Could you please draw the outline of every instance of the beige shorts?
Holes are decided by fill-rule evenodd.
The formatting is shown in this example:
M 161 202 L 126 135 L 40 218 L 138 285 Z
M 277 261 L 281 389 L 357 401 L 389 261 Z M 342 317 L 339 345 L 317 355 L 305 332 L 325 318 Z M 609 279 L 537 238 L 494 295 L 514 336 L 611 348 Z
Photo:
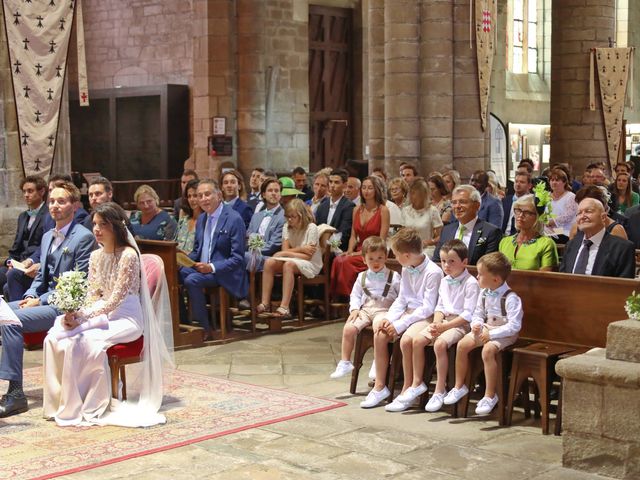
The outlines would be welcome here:
M 385 319 L 385 315 L 380 315 L 382 316 L 377 317 L 373 320 L 372 325 L 375 333 L 375 331 L 379 324 Z M 415 309 L 407 309 L 404 311 L 406 312 L 401 315 L 400 319 L 402 319 L 410 315 L 414 312 Z M 400 339 L 400 335 L 396 335 L 393 340 L 395 342 L 399 337 Z
M 366 307 L 359 310 L 359 315 L 355 319 L 351 320 L 347 320 L 346 324 L 351 324 L 360 332 L 366 327 L 373 324 L 375 322 L 381 322 L 384 318 L 388 310 L 383 308 L 366 308 Z
M 427 345 L 434 344 L 434 339 L 429 330 L 430 324 L 432 323 L 432 319 L 428 319 L 428 320 L 417 322 L 409 327 L 405 333 L 412 338 L 419 336 L 425 337 L 428 341 Z M 449 348 L 454 345 L 466 335 L 470 328 L 456 327 L 447 330 L 439 335 L 437 338 L 441 339 L 447 343 L 447 347 Z M 449 320 L 445 319 L 442 323 L 446 323 L 450 320 L 456 318 L 455 316 L 451 316 Z
M 516 342 L 518 338 L 517 334 L 516 336 L 505 337 L 491 340 L 487 343 L 490 343 L 497 347 L 499 351 L 503 350 Z M 471 338 L 475 341 L 475 346 L 482 346 L 483 344 L 479 334 L 477 336 L 472 332 L 469 333 L 465 336 Z M 483 329 L 489 331 L 490 329 L 485 325 L 483 325 Z

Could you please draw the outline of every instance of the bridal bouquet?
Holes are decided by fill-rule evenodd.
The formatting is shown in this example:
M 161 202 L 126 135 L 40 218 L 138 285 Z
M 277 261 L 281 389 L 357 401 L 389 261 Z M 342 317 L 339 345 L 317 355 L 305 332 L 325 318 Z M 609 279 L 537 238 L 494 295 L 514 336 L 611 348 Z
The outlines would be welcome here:
M 342 233 L 341 232 L 337 232 L 337 233 L 332 234 L 328 241 L 328 244 L 330 247 L 331 252 L 337 255 L 341 254 L 342 252 L 341 248 L 340 247 L 342 242 L 341 237 L 342 237 Z
M 256 271 L 260 264 L 262 257 L 261 250 L 265 247 L 266 243 L 264 239 L 260 234 L 256 233 L 251 233 L 248 239 L 248 248 L 250 252 L 250 257 L 248 266 L 250 271 Z
M 64 312 L 74 312 L 78 310 L 84 305 L 89 289 L 89 285 L 86 273 L 78 270 L 72 270 L 63 273 L 56 279 L 57 283 L 54 291 L 49 298 L 49 303 Z
M 640 320 L 640 295 L 633 291 L 631 295 L 627 299 L 624 307 L 626 312 L 629 316 L 630 319 L 636 320 Z

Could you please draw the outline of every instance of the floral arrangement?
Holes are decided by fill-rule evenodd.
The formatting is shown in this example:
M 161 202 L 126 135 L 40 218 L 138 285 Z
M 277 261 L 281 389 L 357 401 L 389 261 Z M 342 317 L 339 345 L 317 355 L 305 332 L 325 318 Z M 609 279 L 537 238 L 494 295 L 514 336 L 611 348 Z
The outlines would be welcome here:
M 633 291 L 631 295 L 627 299 L 624 307 L 626 312 L 629 316 L 630 319 L 636 320 L 640 320 L 640 295 Z
M 340 247 L 342 242 L 342 232 L 339 232 L 332 234 L 327 243 L 330 247 L 330 251 L 335 254 L 338 255 L 342 253 L 342 251 Z
M 548 224 L 551 219 L 556 217 L 552 212 L 552 195 L 546 188 L 546 184 L 541 181 L 532 189 L 535 197 L 535 201 L 536 207 L 539 213 L 539 220 L 543 226 Z
M 262 235 L 257 233 L 253 233 L 249 235 L 248 242 L 248 248 L 250 252 L 249 264 L 248 265 L 249 270 L 255 272 L 258 268 L 261 262 L 262 256 L 261 250 L 265 247 L 266 243 Z
M 85 272 L 77 270 L 72 270 L 63 273 L 55 279 L 57 283 L 54 291 L 49 298 L 49 303 L 64 312 L 74 312 L 80 309 L 85 303 L 89 288 L 89 283 Z

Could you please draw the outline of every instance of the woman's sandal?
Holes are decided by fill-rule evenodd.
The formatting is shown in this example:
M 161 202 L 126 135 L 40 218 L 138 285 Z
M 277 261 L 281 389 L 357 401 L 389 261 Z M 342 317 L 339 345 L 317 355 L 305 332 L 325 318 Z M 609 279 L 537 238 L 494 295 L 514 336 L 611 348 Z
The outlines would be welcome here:
M 273 312 L 272 316 L 275 317 L 283 319 L 288 319 L 292 318 L 291 314 L 289 309 L 284 307 L 280 306 Z
M 256 306 L 256 312 L 258 316 L 270 316 L 271 308 L 271 306 L 263 303 L 261 303 Z

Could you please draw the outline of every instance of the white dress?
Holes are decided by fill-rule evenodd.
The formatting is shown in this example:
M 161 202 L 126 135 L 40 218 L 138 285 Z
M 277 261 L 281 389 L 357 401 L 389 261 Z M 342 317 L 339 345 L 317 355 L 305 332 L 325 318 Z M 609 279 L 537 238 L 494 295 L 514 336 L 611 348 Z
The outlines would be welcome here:
M 297 258 L 279 256 L 270 258 L 280 261 L 289 261 L 295 263 L 302 274 L 307 278 L 313 278 L 318 275 L 322 268 L 322 252 L 319 245 L 319 235 L 317 225 L 310 223 L 307 227 L 306 231 L 289 231 L 288 223 L 284 223 L 282 236 L 283 240 L 288 240 L 289 248 L 294 248 L 307 245 L 314 245 L 318 247 L 310 260 L 306 260 Z
M 551 211 L 554 216 L 553 220 L 555 221 L 556 227 L 552 229 L 548 227 L 546 229 L 546 234 L 561 234 L 569 236 L 572 227 L 576 220 L 578 206 L 575 200 L 575 193 L 567 191 L 557 200 L 551 200 Z
M 94 328 L 67 338 L 58 339 L 57 334 L 64 330 L 61 322 L 64 317 L 59 315 L 44 342 L 44 369 L 45 377 L 43 405 L 44 418 L 54 418 L 58 425 L 63 426 L 98 423 L 101 416 L 107 411 L 112 398 L 111 385 L 106 350 L 112 345 L 136 340 L 143 332 L 143 319 L 140 301 L 140 262 L 137 252 L 128 246 L 111 254 L 99 249 L 91 253 L 88 277 L 90 284 L 88 307 L 81 309 L 80 314 L 87 319 L 94 319 L 105 316 L 108 321 L 106 329 Z
M 418 210 L 414 209 L 410 204 L 403 207 L 402 210 L 405 227 L 411 227 L 416 228 L 423 242 L 433 238 L 433 230 L 442 227 L 443 223 L 437 208 L 432 205 L 426 208 Z M 431 259 L 436 246 L 427 246 L 422 251 Z

